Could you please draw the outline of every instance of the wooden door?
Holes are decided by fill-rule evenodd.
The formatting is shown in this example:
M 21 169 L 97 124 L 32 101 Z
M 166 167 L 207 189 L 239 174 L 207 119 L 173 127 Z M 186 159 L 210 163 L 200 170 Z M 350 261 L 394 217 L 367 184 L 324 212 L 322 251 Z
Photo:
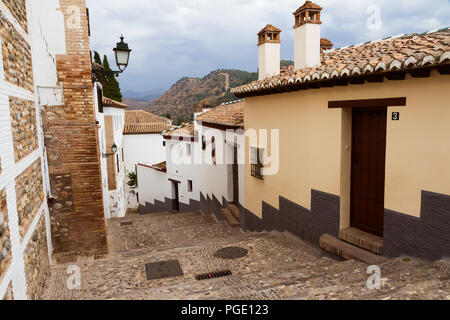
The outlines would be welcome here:
M 386 141 L 387 108 L 375 108 L 371 109 L 357 108 L 353 108 L 352 145 L 351 203 L 351 226 L 366 232 L 382 237 L 384 226 L 385 173 Z
M 179 211 L 180 209 L 179 192 L 179 182 L 173 181 L 172 182 L 173 189 L 174 191 L 173 208 L 174 211 Z

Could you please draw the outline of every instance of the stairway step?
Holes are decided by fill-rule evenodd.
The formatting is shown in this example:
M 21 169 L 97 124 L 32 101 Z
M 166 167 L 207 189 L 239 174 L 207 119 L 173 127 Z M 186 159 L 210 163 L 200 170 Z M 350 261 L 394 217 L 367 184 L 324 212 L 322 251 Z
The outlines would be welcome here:
M 327 234 L 323 234 L 320 239 L 320 247 L 325 250 L 331 253 L 349 260 L 351 259 L 361 261 L 373 265 L 377 265 L 382 263 L 386 261 L 387 259 L 350 244 L 337 238 Z
M 239 221 L 235 218 L 229 209 L 225 208 L 224 208 L 220 210 L 223 217 L 231 227 L 240 227 L 240 225 Z
M 383 246 L 383 238 L 378 237 L 355 228 L 350 228 L 345 229 L 340 231 L 339 236 L 340 239 L 349 243 L 376 254 L 382 254 Z
M 227 207 L 232 214 L 236 219 L 238 221 L 240 221 L 240 211 L 238 207 L 233 203 L 229 203 L 227 206 Z

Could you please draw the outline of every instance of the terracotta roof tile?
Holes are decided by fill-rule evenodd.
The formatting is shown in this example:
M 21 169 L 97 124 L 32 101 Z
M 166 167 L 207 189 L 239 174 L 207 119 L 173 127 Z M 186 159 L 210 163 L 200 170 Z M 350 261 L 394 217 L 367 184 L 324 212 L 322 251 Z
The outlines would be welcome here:
M 171 120 L 161 117 L 155 115 L 142 110 L 135 110 L 133 111 L 125 111 L 125 119 L 124 134 L 145 134 L 160 133 L 166 130 L 173 128 L 171 124 Z
M 231 126 L 241 127 L 244 123 L 244 101 L 242 100 L 223 104 L 217 107 L 212 109 L 201 115 L 196 118 L 196 120 L 208 123 Z
M 173 128 L 173 129 L 163 132 L 164 135 L 178 137 L 191 137 L 195 135 L 194 123 L 189 123 L 189 124 L 182 126 Z
M 259 35 L 266 32 L 271 32 L 280 33 L 282 32 L 281 29 L 278 28 L 270 24 L 266 25 L 258 34 Z
M 105 97 L 103 97 L 103 103 L 104 107 L 110 107 L 126 109 L 129 107 L 127 105 L 112 99 Z
M 450 28 L 445 28 L 440 30 L 423 34 L 404 35 L 347 47 L 326 52 L 321 57 L 322 65 L 317 67 L 294 70 L 294 66 L 282 68 L 279 75 L 232 89 L 232 93 L 240 97 L 244 97 L 263 92 L 268 89 L 280 89 L 297 84 L 312 82 L 317 82 L 354 76 L 378 74 L 431 66 L 450 64 Z

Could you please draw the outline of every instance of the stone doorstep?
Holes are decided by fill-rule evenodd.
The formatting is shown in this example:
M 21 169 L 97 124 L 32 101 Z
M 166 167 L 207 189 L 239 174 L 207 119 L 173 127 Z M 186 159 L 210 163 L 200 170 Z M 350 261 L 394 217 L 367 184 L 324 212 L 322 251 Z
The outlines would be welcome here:
M 221 213 L 226 222 L 232 227 L 240 227 L 240 223 L 239 222 L 233 215 L 229 209 L 225 208 L 223 208 L 222 210 L 221 208 Z
M 227 206 L 228 209 L 239 222 L 240 219 L 240 211 L 238 207 L 234 204 L 233 203 L 229 203 Z
M 355 228 L 350 227 L 339 232 L 339 238 L 344 241 L 376 254 L 381 255 L 383 250 L 383 239 L 374 235 L 365 232 Z
M 320 247 L 325 250 L 331 253 L 349 260 L 353 259 L 354 260 L 361 261 L 367 263 L 371 265 L 378 265 L 388 260 L 387 259 L 355 246 L 330 235 L 325 234 L 320 237 Z

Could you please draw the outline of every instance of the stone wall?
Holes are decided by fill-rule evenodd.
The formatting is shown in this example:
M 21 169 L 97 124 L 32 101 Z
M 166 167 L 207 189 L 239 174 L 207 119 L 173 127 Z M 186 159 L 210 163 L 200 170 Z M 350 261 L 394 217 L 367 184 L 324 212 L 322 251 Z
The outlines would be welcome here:
M 6 191 L 2 190 L 0 193 L 0 281 L 2 280 L 11 262 L 12 257 L 11 254 L 11 248 L 10 231 L 9 224 L 7 207 L 6 198 Z
M 45 282 L 48 276 L 49 269 L 48 250 L 46 237 L 45 220 L 44 216 L 42 216 L 34 233 L 24 252 L 25 272 L 27 283 L 27 293 L 28 299 L 36 300 L 41 298 L 43 291 Z
M 2 53 L 5 76 L 5 80 L 10 83 L 21 88 L 31 91 L 34 91 L 33 80 L 33 76 L 31 52 L 31 47 L 16 30 L 12 24 L 8 21 L 2 13 L 0 13 L 0 34 L 2 41 Z
M 5 295 L 3 299 L 4 300 L 14 300 L 13 288 L 12 287 L 12 283 L 11 281 L 8 287 Z
M 3 2 L 8 8 L 24 30 L 26 32 L 27 32 L 28 26 L 27 18 L 26 5 L 26 0 L 2 0 Z
M 17 98 L 11 97 L 9 98 L 11 118 L 11 124 L 14 146 L 14 153 L 15 161 L 17 162 L 21 160 L 38 148 L 38 142 L 36 120 L 36 111 L 34 102 Z
M 56 254 L 94 251 L 97 258 L 105 255 L 107 251 L 100 159 L 100 154 L 98 142 L 98 129 L 96 125 L 89 39 L 85 0 L 59 0 L 60 8 L 65 20 L 66 54 L 62 55 L 56 55 L 57 73 L 58 79 L 63 86 L 64 106 L 47 108 L 44 112 L 43 116 L 45 139 L 47 150 L 52 195 L 54 199 L 53 204 L 50 209 L 52 230 L 53 247 Z M 73 21 L 74 8 L 78 8 L 81 17 L 79 26 L 67 27 L 69 21 Z
M 26 234 L 36 214 L 40 209 L 43 199 L 43 185 L 41 169 L 41 160 L 38 159 L 20 175 L 16 179 L 17 213 L 18 211 L 19 229 L 20 236 L 23 238 Z

